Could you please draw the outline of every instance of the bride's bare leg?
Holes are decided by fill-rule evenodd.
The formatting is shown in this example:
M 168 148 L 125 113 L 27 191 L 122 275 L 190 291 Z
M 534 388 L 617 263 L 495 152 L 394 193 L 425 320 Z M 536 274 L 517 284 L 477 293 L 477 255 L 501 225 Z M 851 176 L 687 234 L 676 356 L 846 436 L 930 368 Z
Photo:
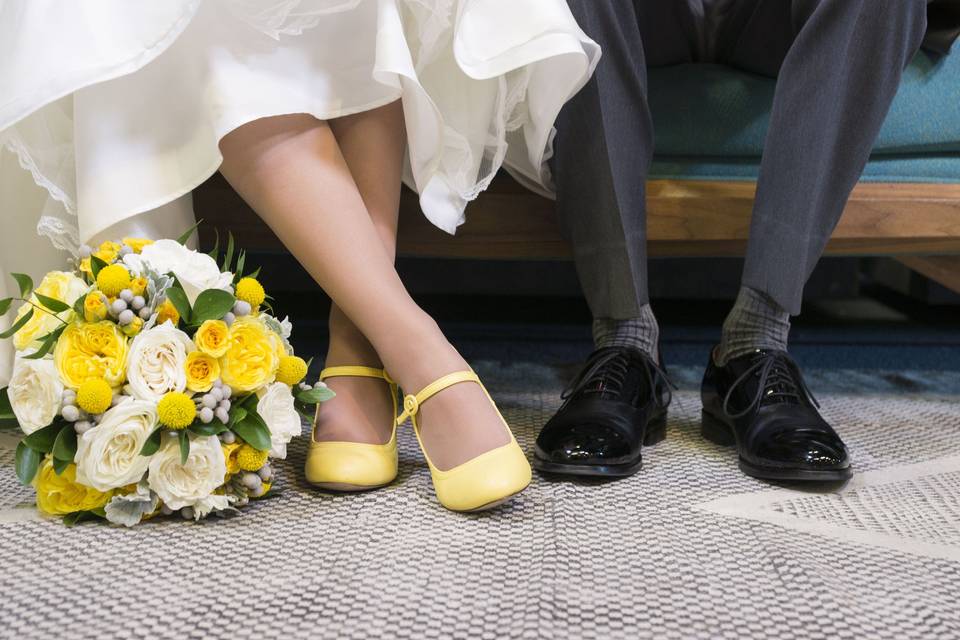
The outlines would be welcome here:
M 240 127 L 222 140 L 223 174 L 244 199 L 260 214 L 292 253 L 368 339 L 393 377 L 408 391 L 418 391 L 441 375 L 466 368 L 466 363 L 444 337 L 434 321 L 412 301 L 393 267 L 392 257 L 384 247 L 330 126 L 307 115 L 291 115 L 259 120 Z M 477 385 L 460 384 L 436 396 L 422 408 L 424 442 L 434 462 L 440 469 L 448 469 L 509 441 L 498 416 Z
M 334 120 L 328 122 L 388 257 L 394 260 L 403 155 L 405 147 L 405 128 L 401 103 L 397 101 L 387 106 Z M 383 381 L 366 378 L 341 377 L 328 379 L 327 383 L 337 394 L 337 399 L 320 405 L 317 416 L 315 436 L 317 441 L 340 441 L 382 444 L 388 442 L 392 430 L 393 406 L 389 388 Z M 383 366 L 379 356 L 366 338 L 337 305 L 332 304 L 329 320 L 330 342 L 324 366 L 359 365 L 379 368 Z

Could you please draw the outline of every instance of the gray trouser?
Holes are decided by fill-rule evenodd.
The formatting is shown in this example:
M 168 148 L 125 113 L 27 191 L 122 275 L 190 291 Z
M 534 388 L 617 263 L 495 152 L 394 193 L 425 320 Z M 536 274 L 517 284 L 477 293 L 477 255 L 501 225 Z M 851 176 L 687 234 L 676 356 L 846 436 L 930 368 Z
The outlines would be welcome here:
M 653 151 L 653 127 L 647 101 L 646 67 L 692 62 L 717 62 L 778 78 L 760 170 L 742 284 L 766 293 L 791 314 L 799 313 L 803 287 L 817 262 L 868 159 L 873 144 L 898 87 L 903 70 L 920 46 L 926 27 L 926 0 L 567 0 L 584 31 L 601 45 L 604 53 L 593 80 L 560 112 L 553 167 L 561 228 L 572 244 L 581 281 L 594 317 L 629 318 L 648 302 L 646 244 L 645 183 Z

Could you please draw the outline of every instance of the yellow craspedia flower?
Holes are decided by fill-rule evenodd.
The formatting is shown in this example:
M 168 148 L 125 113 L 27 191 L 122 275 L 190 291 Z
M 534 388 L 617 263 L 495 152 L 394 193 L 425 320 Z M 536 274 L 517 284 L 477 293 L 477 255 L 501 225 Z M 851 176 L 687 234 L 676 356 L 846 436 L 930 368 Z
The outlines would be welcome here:
M 89 378 L 82 383 L 79 387 L 76 398 L 77 406 L 90 414 L 99 414 L 104 412 L 110 407 L 112 399 L 112 389 L 108 383 L 103 378 Z
M 100 292 L 94 291 L 86 295 L 84 301 L 84 319 L 88 322 L 97 322 L 105 319 L 108 312 L 106 301 L 103 295 Z
M 241 470 L 237 459 L 238 452 L 243 445 L 244 444 L 237 442 L 229 444 L 221 444 L 224 456 L 226 467 L 226 472 L 228 476 L 234 475 Z
M 102 268 L 99 272 L 96 279 L 97 287 L 106 295 L 110 297 L 117 296 L 124 289 L 129 288 L 131 281 L 131 277 L 129 272 L 123 265 L 117 264 L 113 264 Z
M 187 388 L 195 392 L 205 392 L 211 389 L 215 380 L 220 377 L 220 366 L 217 359 L 205 353 L 199 351 L 195 351 L 188 354 L 185 364 Z
M 129 337 L 135 337 L 142 329 L 144 322 L 140 317 L 134 317 L 134 319 L 128 324 L 121 327 L 122 332 Z
M 265 301 L 265 291 L 261 284 L 255 279 L 251 277 L 245 277 L 240 279 L 236 286 L 235 293 L 237 299 L 245 301 L 250 304 L 254 310 Z
M 162 397 L 157 406 L 158 415 L 160 423 L 172 429 L 181 430 L 192 424 L 196 416 L 196 407 L 192 399 L 184 393 L 178 392 L 169 392 Z
M 198 349 L 202 352 L 216 358 L 222 357 L 229 347 L 229 328 L 226 323 L 221 320 L 206 320 L 199 328 L 194 336 L 194 341 Z
M 276 376 L 276 380 L 292 386 L 303 380 L 307 373 L 307 363 L 300 357 L 293 355 L 282 355 L 280 359 L 278 370 Z
M 148 245 L 153 244 L 153 240 L 145 238 L 126 237 L 122 239 L 122 243 L 130 247 L 137 254 L 141 253 L 143 248 Z
M 104 241 L 93 255 L 109 264 L 116 260 L 122 247 L 119 243 L 108 241 Z
M 53 467 L 52 459 L 48 457 L 42 462 L 34 482 L 36 493 L 37 506 L 41 512 L 52 515 L 64 515 L 76 512 L 97 509 L 104 506 L 114 495 L 113 491 L 104 493 L 76 482 L 76 464 L 69 464 L 61 475 L 57 475 Z
M 237 452 L 236 459 L 240 469 L 246 471 L 256 471 L 262 468 L 266 462 L 268 457 L 268 452 L 258 450 L 248 444 L 243 444 Z
M 177 325 L 180 319 L 180 314 L 170 300 L 167 299 L 158 307 L 157 312 L 156 325 L 161 325 L 168 320 L 175 326 Z
M 54 350 L 54 361 L 63 384 L 77 391 L 83 382 L 91 378 L 104 379 L 112 387 L 117 387 L 125 383 L 128 341 L 116 323 L 105 320 L 94 323 L 85 323 L 77 322 L 68 326 L 61 335 Z
M 129 287 L 135 296 L 144 296 L 146 293 L 148 282 L 146 278 L 141 276 L 132 279 Z
M 21 319 L 28 311 L 33 310 L 33 314 L 30 319 L 13 337 L 14 349 L 21 350 L 39 345 L 38 339 L 63 325 L 61 321 L 70 322 L 75 315 L 72 309 L 74 302 L 85 293 L 89 287 L 85 282 L 70 272 L 53 271 L 45 275 L 40 284 L 35 287 L 34 292 L 64 302 L 72 308 L 55 314 L 42 311 L 25 302 L 18 310 L 15 322 Z M 39 300 L 32 293 L 29 300 L 35 305 L 40 306 Z
M 220 360 L 222 381 L 238 392 L 251 392 L 274 381 L 279 364 L 282 343 L 279 336 L 267 327 L 259 318 L 252 316 L 245 316 L 236 320 L 230 328 L 228 349 Z

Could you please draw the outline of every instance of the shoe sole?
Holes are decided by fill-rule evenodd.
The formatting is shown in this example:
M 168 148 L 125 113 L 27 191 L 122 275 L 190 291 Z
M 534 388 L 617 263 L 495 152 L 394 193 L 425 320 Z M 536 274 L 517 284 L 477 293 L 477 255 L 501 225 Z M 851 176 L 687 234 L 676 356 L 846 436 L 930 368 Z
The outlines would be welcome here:
M 740 470 L 747 475 L 758 479 L 769 480 L 809 482 L 838 482 L 848 480 L 852 475 L 852 469 L 814 469 L 769 467 L 752 464 L 738 455 L 738 462 Z M 724 447 L 737 447 L 736 437 L 732 429 L 724 422 L 703 410 L 701 424 L 701 435 L 705 440 Z
M 639 452 L 634 461 L 616 465 L 594 465 L 557 463 L 542 459 L 534 455 L 533 467 L 542 473 L 554 475 L 585 477 L 614 478 L 624 478 L 636 474 L 642 467 L 642 456 Z M 666 415 L 652 420 L 647 426 L 642 445 L 647 446 L 652 446 L 666 439 Z
M 357 485 L 345 483 L 316 483 L 307 481 L 311 486 L 326 491 L 338 493 L 357 493 L 375 490 L 387 486 L 391 483 L 387 483 L 376 485 Z

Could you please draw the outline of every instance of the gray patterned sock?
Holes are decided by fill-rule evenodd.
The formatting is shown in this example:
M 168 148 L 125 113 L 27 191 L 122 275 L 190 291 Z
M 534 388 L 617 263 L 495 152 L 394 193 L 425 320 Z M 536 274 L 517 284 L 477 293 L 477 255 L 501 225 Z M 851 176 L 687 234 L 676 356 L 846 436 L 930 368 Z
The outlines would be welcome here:
M 716 363 L 722 366 L 729 360 L 758 349 L 787 350 L 790 316 L 768 295 L 759 291 L 742 286 L 732 309 L 723 324 L 721 342 L 716 354 Z
M 649 355 L 654 361 L 658 361 L 659 327 L 650 305 L 646 304 L 640 309 L 637 317 L 626 319 L 596 318 L 593 323 L 593 337 L 596 348 L 619 346 L 633 347 Z

